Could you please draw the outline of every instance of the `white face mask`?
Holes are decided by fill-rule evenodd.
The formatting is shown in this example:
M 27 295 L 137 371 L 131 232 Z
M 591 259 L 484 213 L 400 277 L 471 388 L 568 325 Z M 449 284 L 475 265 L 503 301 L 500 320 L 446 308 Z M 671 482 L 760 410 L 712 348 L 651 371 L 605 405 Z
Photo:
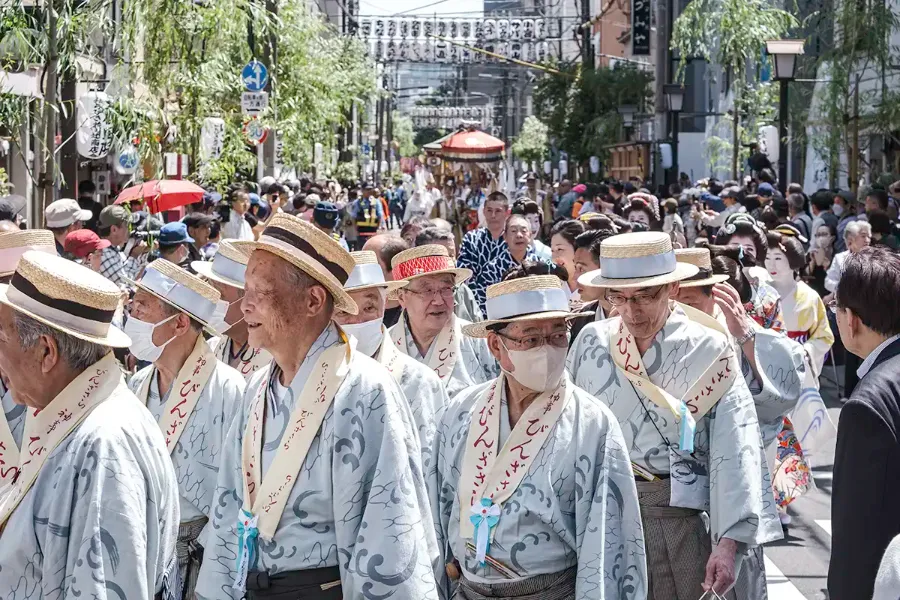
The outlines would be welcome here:
M 143 361 L 154 362 L 159 359 L 165 348 L 174 338 L 173 336 L 161 346 L 156 346 L 152 340 L 153 334 L 156 328 L 178 316 L 177 313 L 158 323 L 148 323 L 140 320 L 134 317 L 130 317 L 126 323 L 124 329 L 125 333 L 131 338 L 132 342 L 130 349 L 131 353 L 138 359 Z
M 239 320 L 234 323 L 230 324 L 226 322 L 226 315 L 232 305 L 242 301 L 241 297 L 237 300 L 230 303 L 224 300 L 219 300 L 213 315 L 208 322 L 209 326 L 219 335 L 223 335 L 235 325 L 239 323 L 243 320 L 243 315 Z
M 510 360 L 514 367 L 514 372 L 506 373 L 522 385 L 534 391 L 543 392 L 556 388 L 560 382 L 565 371 L 567 354 L 567 348 L 559 348 L 545 344 L 539 348 L 523 351 L 511 350 L 501 341 L 506 349 Z
M 825 237 L 821 237 L 817 236 L 815 239 L 817 246 L 822 249 L 826 249 L 832 247 L 833 243 L 833 239 L 831 236 Z
M 357 339 L 357 350 L 368 356 L 373 356 L 381 346 L 384 338 L 382 328 L 382 318 L 378 318 L 373 320 L 361 323 L 341 325 L 341 328 L 348 334 Z
M 844 207 L 841 205 L 835 203 L 832 208 L 832 211 L 834 215 L 840 217 L 844 212 Z

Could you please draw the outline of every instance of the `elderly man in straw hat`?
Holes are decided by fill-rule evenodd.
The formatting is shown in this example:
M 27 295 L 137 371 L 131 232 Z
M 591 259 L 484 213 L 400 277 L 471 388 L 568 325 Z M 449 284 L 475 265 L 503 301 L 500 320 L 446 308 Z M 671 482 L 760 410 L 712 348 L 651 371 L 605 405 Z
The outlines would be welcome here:
M 146 600 L 162 597 L 163 583 L 176 581 L 175 545 L 178 523 L 177 480 L 157 424 L 128 389 L 111 348 L 127 347 L 132 340 L 109 324 L 121 298 L 117 287 L 97 273 L 50 253 L 31 251 L 23 255 L 9 285 L 0 285 L 0 368 L 8 376 L 15 401 L 29 408 L 23 439 L 28 440 L 18 462 L 16 480 L 0 501 L 0 598 L 45 597 L 109 598 L 112 592 L 116 597 Z
M 680 283 L 678 301 L 703 312 L 717 321 L 709 324 L 729 336 L 740 359 L 742 373 L 753 397 L 764 448 L 770 451 L 782 426 L 784 417 L 792 411 L 799 400 L 804 376 L 807 368 L 803 346 L 779 332 L 761 327 L 746 313 L 743 300 L 734 286 L 728 284 L 727 259 L 723 257 L 713 261 L 709 249 L 702 248 L 675 250 L 678 262 L 693 264 L 699 268 L 698 274 Z M 767 591 L 762 546 L 753 547 L 738 576 L 735 586 L 736 600 L 758 600 L 767 598 Z M 764 473 L 764 485 L 771 486 L 771 474 L 766 460 Z M 732 261 L 732 267 L 740 268 L 738 264 Z
M 645 599 L 646 570 L 637 493 L 622 432 L 611 411 L 574 384 L 566 373 L 568 299 L 557 277 L 543 275 L 508 280 L 488 287 L 486 306 L 488 320 L 463 327 L 464 335 L 486 340 L 503 371 L 497 379 L 467 389 L 454 399 L 440 423 L 436 450 L 442 486 L 441 504 L 442 530 L 462 572 L 455 598 L 463 600 L 489 597 L 567 599 Z
M 16 403 L 6 384 L 8 377 L 0 372 L 0 394 L 2 394 L 2 411 L 0 411 L 0 493 L 7 486 L 12 484 L 17 471 L 13 467 L 18 464 L 20 448 L 25 419 L 26 406 Z M 53 255 L 57 254 L 53 234 L 46 230 L 17 230 L 0 234 L 0 283 L 8 284 L 22 255 L 29 250 L 41 251 Z
M 399 322 L 389 330 L 389 335 L 399 350 L 431 368 L 442 381 L 451 399 L 464 389 L 490 380 L 497 376 L 497 366 L 484 340 L 461 336 L 461 328 L 470 324 L 454 315 L 454 289 L 472 276 L 472 270 L 457 267 L 445 247 L 438 245 L 423 245 L 401 252 L 392 259 L 394 281 L 404 280 L 408 284 L 397 292 L 403 311 Z
M 276 213 L 256 242 L 234 242 L 239 249 L 251 250 L 242 309 L 249 329 L 249 345 L 269 350 L 274 361 L 251 380 L 220 465 L 215 509 L 197 590 L 199 599 L 243 598 L 246 588 L 247 598 L 359 598 L 364 597 L 433 598 L 437 595 L 434 571 L 440 560 L 422 473 L 419 443 L 406 399 L 387 370 L 358 350 L 332 320 L 335 310 L 356 314 L 358 306 L 343 288 L 355 266 L 352 258 L 336 241 L 297 217 Z
M 158 421 L 178 477 L 181 515 L 177 551 L 184 598 L 192 598 L 203 550 L 197 539 L 208 520 L 214 500 L 218 463 L 228 428 L 241 401 L 245 386 L 244 378 L 234 369 L 217 360 L 201 333 L 216 310 L 219 294 L 214 288 L 169 261 L 158 259 L 149 264 L 138 281 L 125 331 L 132 338 L 131 351 L 136 358 L 153 363 L 138 372 L 130 379 L 129 387 Z
M 699 273 L 697 266 L 677 262 L 670 239 L 665 233 L 647 232 L 617 235 L 601 242 L 601 269 L 584 274 L 578 282 L 585 287 L 603 288 L 618 316 L 585 326 L 569 353 L 569 366 L 576 383 L 610 407 L 623 430 L 636 475 L 642 515 L 649 576 L 648 596 L 649 600 L 696 600 L 703 594 L 734 597 L 730 590 L 745 550 L 774 539 L 779 526 L 770 509 L 770 488 L 765 480 L 760 434 L 752 399 L 728 337 L 673 301 L 679 292 L 679 282 Z M 708 512 L 710 538 L 701 512 Z
M 248 342 L 248 329 L 241 310 L 240 304 L 244 294 L 246 265 L 248 261 L 247 255 L 236 248 L 231 241 L 225 240 L 219 244 L 219 248 L 212 261 L 195 261 L 191 263 L 193 269 L 221 293 L 216 312 L 208 324 L 219 336 L 208 341 L 210 347 L 220 361 L 238 370 L 248 382 L 256 371 L 268 365 L 273 357 L 262 348 L 252 348 Z

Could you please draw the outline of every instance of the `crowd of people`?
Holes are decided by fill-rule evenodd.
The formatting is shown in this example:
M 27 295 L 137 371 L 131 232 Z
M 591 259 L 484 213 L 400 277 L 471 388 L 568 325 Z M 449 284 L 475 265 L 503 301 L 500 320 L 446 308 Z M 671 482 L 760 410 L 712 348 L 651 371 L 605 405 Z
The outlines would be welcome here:
M 828 582 L 830 600 L 895 599 L 900 588 L 900 518 L 892 503 L 899 486 L 900 268 L 894 190 L 870 189 L 861 194 L 787 186 L 785 196 L 765 170 L 752 180 L 679 182 L 661 199 L 638 181 L 545 185 L 531 173 L 509 194 L 467 179 L 463 186 L 425 176 L 349 186 L 307 180 L 235 184 L 222 195 L 210 191 L 179 220 L 165 223 L 138 203 L 102 207 L 89 197 L 57 200 L 45 209 L 46 229 L 21 229 L 12 219 L 0 221 L 0 598 L 259 599 L 337 598 L 755 600 L 767 598 L 764 548 L 791 527 L 790 504 L 811 488 L 815 443 L 829 419 L 818 386 L 824 370 L 843 362 L 846 373 L 834 471 L 832 559 Z

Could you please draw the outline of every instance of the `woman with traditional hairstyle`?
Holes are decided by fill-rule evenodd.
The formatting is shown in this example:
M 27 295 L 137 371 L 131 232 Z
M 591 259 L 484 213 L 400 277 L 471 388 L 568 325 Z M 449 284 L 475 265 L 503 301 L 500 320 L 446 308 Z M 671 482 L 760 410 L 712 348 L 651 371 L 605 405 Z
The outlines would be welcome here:
M 623 213 L 624 218 L 632 223 L 636 222 L 641 223 L 647 226 L 649 230 L 660 230 L 661 226 L 659 212 L 659 203 L 657 198 L 651 194 L 640 192 L 629 195 L 628 203 L 625 207 Z
M 798 277 L 807 262 L 798 230 L 790 225 L 784 224 L 766 234 L 769 247 L 765 264 L 773 280 L 773 285 L 780 295 L 785 329 L 788 336 L 804 346 L 808 363 L 801 379 L 803 389 L 802 398 L 803 412 L 795 411 L 794 420 L 799 436 L 794 433 L 795 427 L 790 418 L 784 418 L 784 427 L 778 435 L 776 462 L 773 472 L 774 489 L 783 525 L 787 526 L 791 520 L 786 511 L 788 505 L 808 489 L 810 482 L 809 466 L 799 443 L 811 429 L 805 422 L 812 409 L 812 421 L 821 412 L 827 418 L 823 401 L 818 393 L 818 378 L 829 350 L 834 342 L 834 336 L 829 324 L 824 303 L 818 294 Z
M 763 327 L 767 329 L 772 328 L 779 330 L 783 328 L 781 309 L 778 292 L 771 286 L 772 278 L 764 267 L 768 252 L 768 246 L 765 230 L 751 217 L 743 212 L 729 217 L 714 239 L 716 244 L 722 246 L 738 246 L 741 250 L 739 258 L 743 273 L 753 289 L 752 299 L 745 304 L 745 309 L 749 315 Z
M 581 298 L 578 292 L 575 274 L 575 238 L 585 231 L 584 223 L 578 220 L 565 220 L 555 224 L 551 232 L 551 240 L 552 261 L 559 266 L 564 268 L 568 275 L 568 282 L 564 289 L 570 297 L 577 301 Z

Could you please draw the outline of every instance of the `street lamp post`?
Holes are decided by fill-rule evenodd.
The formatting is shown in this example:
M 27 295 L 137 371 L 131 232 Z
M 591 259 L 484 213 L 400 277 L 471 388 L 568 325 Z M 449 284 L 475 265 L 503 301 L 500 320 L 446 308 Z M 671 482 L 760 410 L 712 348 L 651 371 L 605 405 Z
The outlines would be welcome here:
M 788 142 L 788 130 L 787 123 L 789 106 L 788 105 L 788 83 L 796 77 L 797 56 L 803 54 L 804 41 L 800 40 L 771 40 L 766 42 L 767 53 L 773 57 L 775 75 L 774 79 L 780 82 L 779 115 L 779 158 L 778 175 L 780 191 L 785 195 L 787 186 Z
M 672 115 L 672 171 L 674 175 L 669 181 L 673 182 L 678 182 L 679 171 L 678 154 L 680 121 L 679 120 L 680 114 L 683 108 L 684 94 L 684 89 L 682 85 L 678 84 L 665 84 L 663 88 L 667 103 L 668 110 Z
M 622 119 L 625 137 L 625 141 L 630 141 L 630 135 L 634 122 L 634 118 L 637 108 L 635 105 L 620 105 L 617 110 Z

